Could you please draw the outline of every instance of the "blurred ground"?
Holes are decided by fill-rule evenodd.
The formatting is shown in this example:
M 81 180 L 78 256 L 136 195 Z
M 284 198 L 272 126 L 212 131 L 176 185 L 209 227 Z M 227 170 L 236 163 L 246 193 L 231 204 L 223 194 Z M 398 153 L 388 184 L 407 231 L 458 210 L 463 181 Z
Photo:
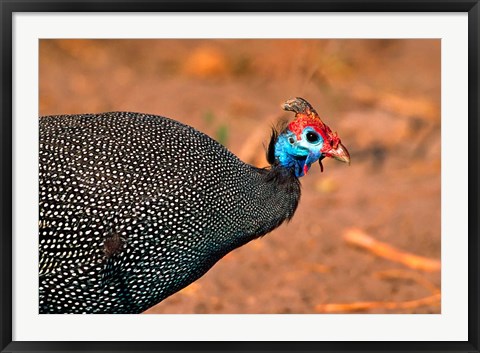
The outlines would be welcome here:
M 333 312 L 390 313 L 440 313 L 440 270 L 414 265 L 425 260 L 407 257 L 404 263 L 398 262 L 405 252 L 440 261 L 440 40 L 40 40 L 40 115 L 83 113 L 125 110 L 164 115 L 191 125 L 217 139 L 245 161 L 261 166 L 265 165 L 263 143 L 267 141 L 270 127 L 276 120 L 293 116 L 281 111 L 280 104 L 289 98 L 299 96 L 306 98 L 330 127 L 338 132 L 351 155 L 352 163 L 350 167 L 332 160 L 324 161 L 324 173 L 315 165 L 302 180 L 302 199 L 293 220 L 271 233 L 229 254 L 201 279 L 148 311 L 152 313 L 310 313 Z M 370 242 L 366 249 L 354 245 L 344 235 L 362 232 L 383 243 Z M 346 304 L 342 306 L 326 306 L 326 304 Z

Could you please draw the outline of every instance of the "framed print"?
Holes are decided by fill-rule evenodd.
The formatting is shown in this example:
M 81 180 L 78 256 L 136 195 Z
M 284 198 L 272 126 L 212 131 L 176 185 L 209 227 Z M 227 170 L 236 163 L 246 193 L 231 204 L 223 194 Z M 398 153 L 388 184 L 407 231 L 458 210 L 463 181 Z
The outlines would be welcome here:
M 478 1 L 452 2 L 246 2 L 30 2 L 2 1 L 2 199 L 1 352 L 74 351 L 373 351 L 478 352 Z

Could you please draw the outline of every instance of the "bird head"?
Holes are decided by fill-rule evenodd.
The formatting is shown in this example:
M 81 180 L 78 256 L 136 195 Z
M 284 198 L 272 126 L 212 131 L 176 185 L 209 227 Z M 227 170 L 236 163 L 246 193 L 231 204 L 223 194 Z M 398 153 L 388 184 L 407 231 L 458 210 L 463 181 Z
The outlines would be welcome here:
M 333 132 L 320 118 L 317 113 L 309 103 L 302 98 L 297 97 L 286 102 L 282 106 L 284 110 L 295 112 L 295 117 L 278 136 L 275 143 L 274 150 L 274 156 L 276 161 L 282 166 L 289 168 L 294 168 L 295 174 L 298 177 L 305 175 L 314 162 L 318 161 L 323 172 L 322 159 L 328 157 L 336 159 L 343 162 L 350 163 L 350 157 L 348 151 L 342 143 L 336 132 Z

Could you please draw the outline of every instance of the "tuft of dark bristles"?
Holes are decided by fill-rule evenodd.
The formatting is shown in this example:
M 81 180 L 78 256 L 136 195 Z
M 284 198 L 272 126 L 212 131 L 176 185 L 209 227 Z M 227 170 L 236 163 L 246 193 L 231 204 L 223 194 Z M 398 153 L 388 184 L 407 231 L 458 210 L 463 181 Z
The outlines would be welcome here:
M 277 140 L 279 134 L 277 130 L 276 129 L 272 127 L 272 130 L 269 144 L 268 145 L 266 156 L 267 160 L 270 165 L 274 165 L 276 161 L 275 158 L 275 144 Z
M 266 157 L 269 164 L 273 166 L 276 162 L 275 155 L 275 145 L 279 135 L 285 132 L 287 128 L 288 124 L 288 120 L 283 120 L 278 123 L 276 127 L 272 127 L 272 130 L 270 139 L 266 153 Z

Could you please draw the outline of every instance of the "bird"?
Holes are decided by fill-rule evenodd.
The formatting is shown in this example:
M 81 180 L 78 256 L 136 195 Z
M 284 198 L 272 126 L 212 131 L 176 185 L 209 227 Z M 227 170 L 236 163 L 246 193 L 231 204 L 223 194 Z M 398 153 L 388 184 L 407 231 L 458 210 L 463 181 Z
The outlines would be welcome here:
M 350 154 L 337 135 L 321 119 L 313 107 L 303 98 L 298 97 L 287 100 L 282 109 L 295 113 L 293 120 L 273 129 L 266 150 L 269 167 L 259 168 L 243 162 L 226 148 L 207 135 L 178 121 L 162 116 L 129 112 L 44 116 L 39 118 L 39 314 L 63 313 L 78 314 L 101 313 L 139 314 L 200 278 L 225 255 L 237 248 L 268 233 L 293 217 L 301 195 L 300 180 L 317 160 L 323 172 L 322 159 L 331 158 L 350 164 Z

